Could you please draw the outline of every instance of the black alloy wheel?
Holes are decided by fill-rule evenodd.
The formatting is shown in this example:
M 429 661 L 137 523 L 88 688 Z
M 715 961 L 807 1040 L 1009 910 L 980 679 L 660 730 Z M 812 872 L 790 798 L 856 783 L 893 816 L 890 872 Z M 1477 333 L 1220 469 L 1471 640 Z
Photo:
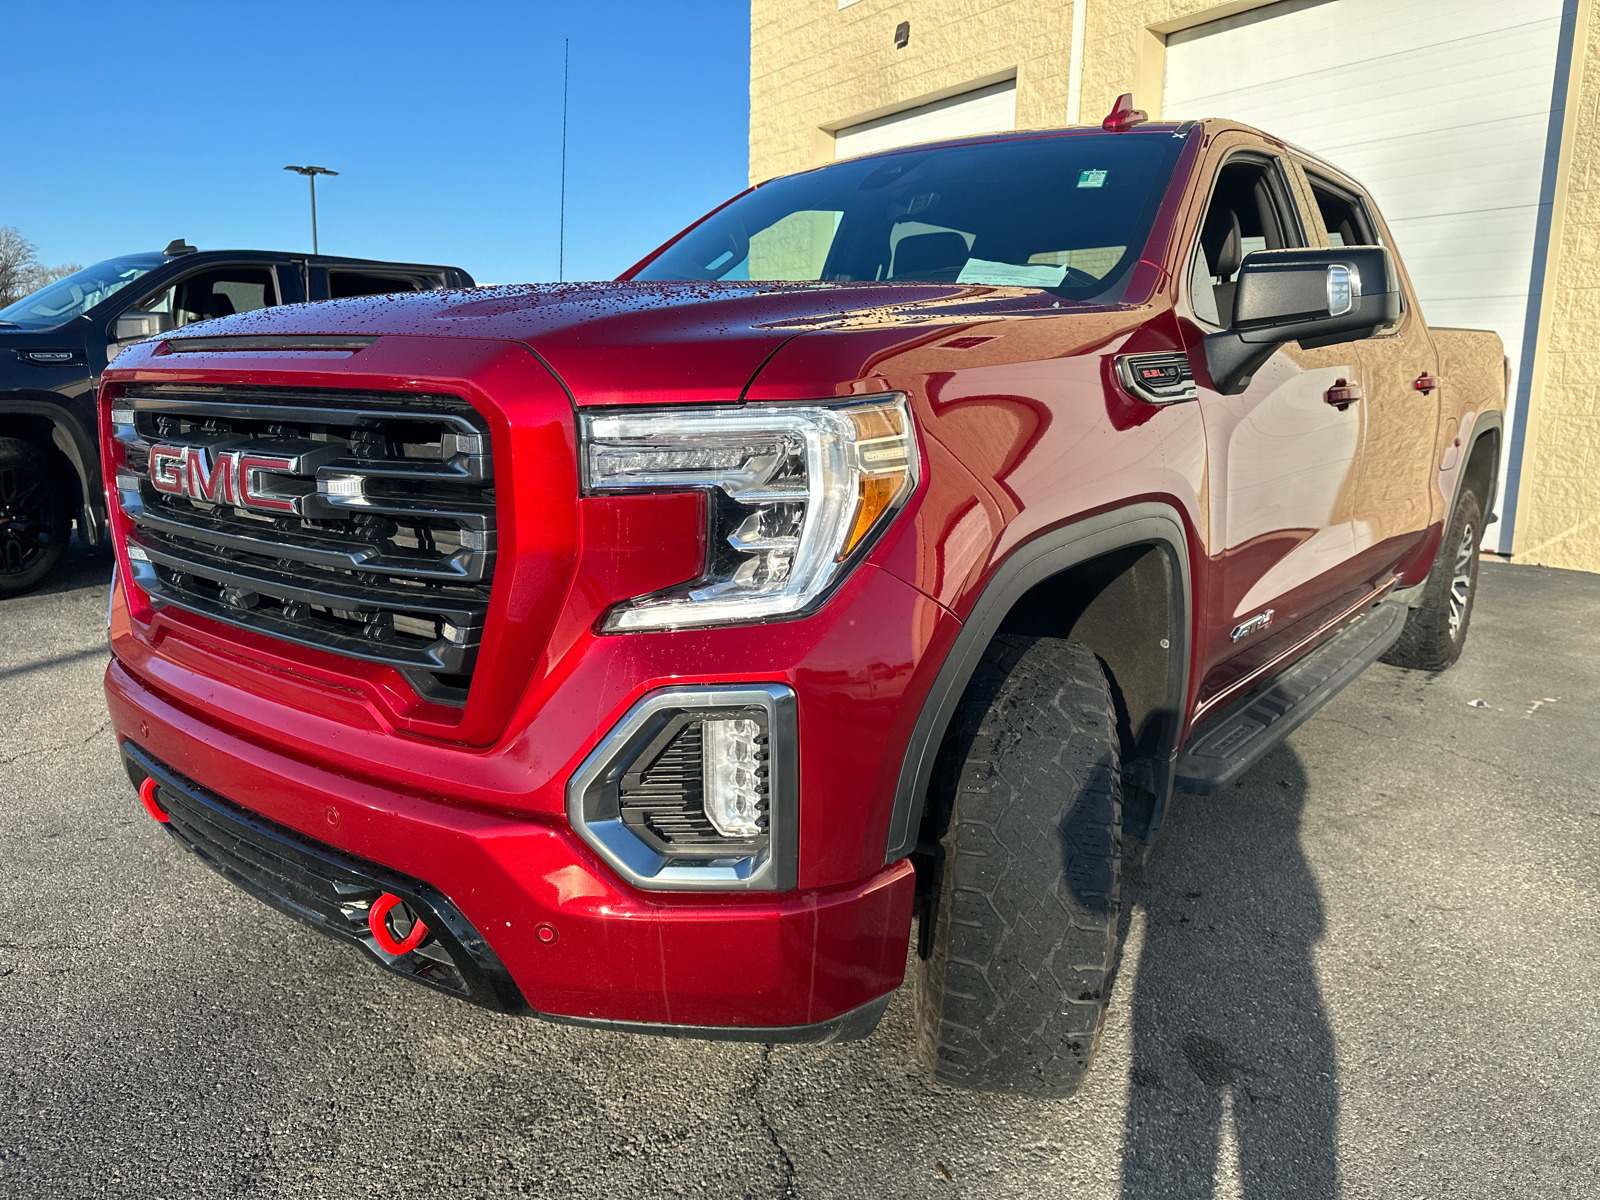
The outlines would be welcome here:
M 38 586 L 52 573 L 65 553 L 70 535 L 71 503 L 64 481 L 48 455 L 29 443 L 14 439 L 0 439 L 0 597 L 20 594 Z

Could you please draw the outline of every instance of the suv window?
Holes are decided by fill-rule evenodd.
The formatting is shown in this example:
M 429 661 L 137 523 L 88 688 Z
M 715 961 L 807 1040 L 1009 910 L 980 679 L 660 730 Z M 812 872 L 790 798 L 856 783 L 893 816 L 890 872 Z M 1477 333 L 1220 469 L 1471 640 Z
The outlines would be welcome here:
M 172 314 L 174 328 L 203 320 L 232 315 L 276 305 L 278 301 L 271 271 L 265 267 L 225 267 L 205 271 L 182 278 L 160 292 L 146 298 L 137 308 L 144 311 Z
M 1275 160 L 1253 157 L 1231 159 L 1219 172 L 1199 234 L 1190 275 L 1190 300 L 1197 317 L 1225 328 L 1231 324 L 1237 273 L 1245 256 L 1256 251 L 1300 247 L 1304 242 L 1286 198 L 1281 168 Z
M 412 292 L 425 290 L 424 285 L 417 278 L 348 271 L 330 270 L 328 274 L 329 298 L 334 299 L 401 292 Z M 432 286 L 443 286 L 437 283 Z

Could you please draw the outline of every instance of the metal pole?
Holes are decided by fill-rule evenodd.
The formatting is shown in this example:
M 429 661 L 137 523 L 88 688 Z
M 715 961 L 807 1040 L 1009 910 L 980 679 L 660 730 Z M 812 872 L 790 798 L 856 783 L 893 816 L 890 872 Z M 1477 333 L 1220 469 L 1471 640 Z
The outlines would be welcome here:
M 568 89 L 570 69 L 570 37 L 565 40 L 564 59 L 562 139 L 560 184 L 558 251 L 558 281 L 564 281 L 564 219 L 567 142 Z
M 318 233 L 315 194 L 315 177 L 320 174 L 327 175 L 337 175 L 339 172 L 318 166 L 302 166 L 288 165 L 283 168 L 287 171 L 293 171 L 307 177 L 309 185 L 313 239 L 313 255 L 320 254 Z

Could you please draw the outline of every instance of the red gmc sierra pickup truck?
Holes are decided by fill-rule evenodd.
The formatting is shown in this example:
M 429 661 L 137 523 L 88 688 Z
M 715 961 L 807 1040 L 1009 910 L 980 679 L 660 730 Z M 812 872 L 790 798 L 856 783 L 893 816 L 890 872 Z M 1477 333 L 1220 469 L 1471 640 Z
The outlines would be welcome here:
M 1208 792 L 1235 778 L 1373 660 L 1438 671 L 1459 655 L 1472 609 L 1479 537 L 1493 507 L 1507 373 L 1494 334 L 1429 328 L 1378 210 L 1360 184 L 1316 157 L 1231 121 L 1148 123 L 1121 106 L 1104 125 L 959 139 L 846 160 L 746 190 L 610 283 L 459 290 L 271 308 L 164 334 L 129 349 L 105 375 L 99 403 L 116 559 L 105 692 L 128 771 L 149 814 L 229 880 L 418 982 L 493 1008 L 610 1029 L 768 1042 L 827 1042 L 868 1034 L 911 968 L 923 1062 L 959 1086 L 1070 1095 L 1093 1059 L 1112 985 L 1122 857 L 1154 840 L 1173 792 Z

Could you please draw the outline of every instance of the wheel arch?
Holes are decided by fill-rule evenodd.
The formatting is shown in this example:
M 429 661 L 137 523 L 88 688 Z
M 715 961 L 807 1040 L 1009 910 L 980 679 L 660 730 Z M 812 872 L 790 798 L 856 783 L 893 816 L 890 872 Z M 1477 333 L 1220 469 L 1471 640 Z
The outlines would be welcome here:
M 1119 730 L 1135 744 L 1136 756 L 1124 765 L 1123 777 L 1146 797 L 1124 808 L 1135 836 L 1152 841 L 1159 827 L 1172 786 L 1189 680 L 1192 589 L 1186 524 L 1176 508 L 1161 502 L 1143 502 L 1086 518 L 1039 536 L 1017 548 L 997 568 L 969 612 L 921 707 L 901 765 L 887 834 L 885 864 L 907 856 L 916 848 L 934 767 L 945 732 L 986 648 L 998 633 L 1009 631 L 1069 637 L 1087 644 L 1108 668 L 1119 713 Z M 1161 603 L 1155 603 L 1158 577 Z
M 71 469 L 82 534 L 91 544 L 100 542 L 105 528 L 99 459 L 95 439 L 76 417 L 62 407 L 58 400 L 25 392 L 0 393 L 0 437 L 15 437 L 60 454 Z
M 1479 415 L 1473 423 L 1470 445 L 1456 480 L 1449 508 L 1444 516 L 1447 524 L 1465 487 L 1478 484 L 1475 492 L 1481 501 L 1484 518 L 1488 519 L 1495 509 L 1502 451 L 1504 418 L 1499 411 L 1489 411 Z

